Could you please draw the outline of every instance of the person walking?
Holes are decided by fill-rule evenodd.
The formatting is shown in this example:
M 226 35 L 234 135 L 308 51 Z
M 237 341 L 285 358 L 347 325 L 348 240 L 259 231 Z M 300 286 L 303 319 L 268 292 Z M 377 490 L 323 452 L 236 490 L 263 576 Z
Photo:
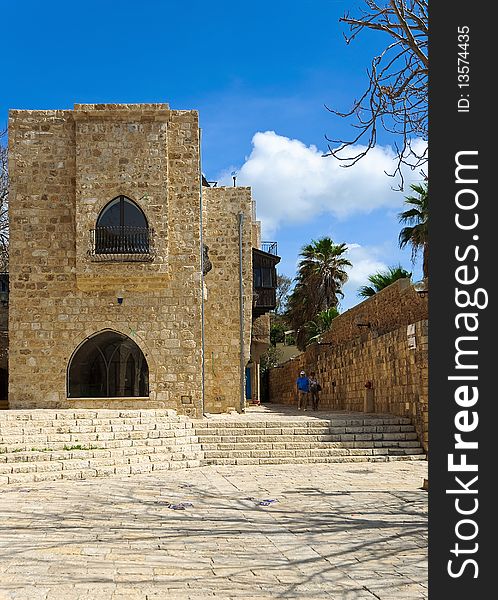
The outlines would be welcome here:
M 311 402 L 313 411 L 317 411 L 319 403 L 319 393 L 322 389 L 321 386 L 316 378 L 315 372 L 311 372 L 309 379 L 309 392 L 311 396 Z
M 297 407 L 299 411 L 302 408 L 305 412 L 307 409 L 309 389 L 309 378 L 306 376 L 305 371 L 301 371 L 299 376 L 296 381 L 297 393 Z

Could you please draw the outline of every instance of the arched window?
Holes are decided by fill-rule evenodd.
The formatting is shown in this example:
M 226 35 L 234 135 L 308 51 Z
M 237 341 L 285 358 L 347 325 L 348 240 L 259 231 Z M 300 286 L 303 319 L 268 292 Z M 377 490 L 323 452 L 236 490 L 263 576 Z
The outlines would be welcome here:
M 95 232 L 94 251 L 96 255 L 137 254 L 150 254 L 150 232 L 145 214 L 135 202 L 123 195 L 115 198 L 103 208 L 97 220 Z
M 125 335 L 112 331 L 105 331 L 91 337 L 78 347 L 70 361 L 68 369 L 68 398 L 131 397 L 145 397 L 149 395 L 148 382 L 148 365 L 144 355 L 136 343 Z

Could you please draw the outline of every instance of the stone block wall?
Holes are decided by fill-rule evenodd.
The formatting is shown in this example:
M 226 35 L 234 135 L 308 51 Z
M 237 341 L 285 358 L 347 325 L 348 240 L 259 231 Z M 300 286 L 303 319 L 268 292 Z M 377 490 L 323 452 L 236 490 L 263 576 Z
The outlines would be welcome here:
M 11 238 L 9 327 L 10 337 L 9 402 L 11 408 L 118 407 L 167 407 L 198 415 L 202 409 L 202 394 L 200 206 L 199 138 L 197 112 L 168 110 L 167 105 L 76 105 L 74 111 L 11 111 L 9 122 L 9 169 L 11 180 L 10 207 Z M 148 360 L 150 395 L 147 399 L 118 399 L 80 400 L 67 398 L 66 373 L 73 351 L 88 337 L 107 328 L 125 334 L 136 342 Z M 151 263 L 94 263 L 88 254 L 90 229 L 94 227 L 100 209 L 118 194 L 128 195 L 141 206 L 155 232 L 157 254 Z M 123 304 L 117 303 L 117 291 L 123 292 Z
M 375 335 L 380 335 L 402 326 L 427 318 L 428 313 L 427 304 L 427 297 L 423 298 L 416 293 L 409 279 L 400 279 L 380 292 L 341 314 L 339 318 L 334 319 L 331 329 L 323 336 L 323 341 L 332 340 L 336 343 L 349 340 L 365 334 L 367 330 Z M 371 328 L 359 328 L 357 323 L 369 324 Z
M 296 405 L 295 382 L 301 369 L 309 373 L 314 370 L 323 388 L 320 397 L 320 407 L 335 410 L 363 411 L 367 409 L 411 418 L 424 448 L 428 450 L 428 338 L 427 299 L 419 297 L 408 281 L 399 281 L 372 297 L 334 319 L 331 330 L 323 337 L 322 344 L 312 344 L 301 355 L 270 371 L 270 401 Z M 370 327 L 358 327 L 357 323 L 370 323 Z M 369 381 L 372 388 L 366 387 Z
M 266 313 L 254 319 L 252 323 L 252 342 L 264 344 L 268 347 L 270 338 L 270 313 Z
M 76 105 L 72 114 L 75 124 L 76 174 L 76 271 L 78 287 L 85 290 L 118 289 L 124 278 L 128 286 L 146 290 L 154 286 L 160 288 L 175 264 L 169 261 L 169 232 L 174 233 L 176 217 L 188 213 L 194 227 L 200 207 L 191 201 L 192 194 L 196 195 L 198 183 L 196 176 L 198 158 L 197 115 L 168 110 L 168 104 L 137 107 L 130 105 Z M 130 198 L 143 210 L 154 233 L 153 240 L 157 256 L 152 262 L 131 263 L 121 262 L 99 263 L 88 260 L 88 252 L 91 246 L 90 231 L 94 228 L 98 215 L 108 202 L 121 194 Z M 192 243 L 191 237 L 180 232 L 171 243 L 171 248 L 180 248 Z M 188 125 L 191 136 L 185 148 L 180 147 L 186 138 L 179 139 L 179 123 Z M 169 172 L 169 162 L 175 162 L 182 160 L 181 165 Z M 186 203 L 178 196 L 186 192 L 191 195 Z M 186 190 L 180 189 L 190 176 Z M 195 264 L 195 258 L 191 258 L 186 264 Z M 185 177 L 180 183 L 178 177 Z
M 252 269 L 252 248 L 256 242 L 253 237 L 258 233 L 258 228 L 253 225 L 251 191 L 246 187 L 222 187 L 220 188 L 203 188 L 203 241 L 209 248 L 209 258 L 212 264 L 212 270 L 207 273 L 204 279 L 206 291 L 204 304 L 205 326 L 205 408 L 207 412 L 222 412 L 231 408 L 241 411 L 240 384 L 241 371 L 240 352 L 239 234 L 238 214 L 242 213 L 244 217 L 242 229 L 243 285 L 244 312 L 243 317 L 244 345 L 244 364 L 248 363 L 250 356 L 251 324 L 253 284 Z

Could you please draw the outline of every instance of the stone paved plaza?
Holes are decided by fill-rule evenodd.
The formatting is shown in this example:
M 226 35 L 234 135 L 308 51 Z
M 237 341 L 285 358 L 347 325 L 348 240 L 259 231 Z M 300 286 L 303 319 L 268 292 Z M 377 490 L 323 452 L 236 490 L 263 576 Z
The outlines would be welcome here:
M 10 486 L 0 491 L 0 600 L 133 600 L 235 598 L 254 599 L 289 598 L 350 600 L 427 599 L 427 493 L 420 489 L 427 474 L 427 461 L 409 462 L 294 465 L 212 466 L 131 477 L 33 483 L 28 486 Z M 171 508 L 185 502 L 184 510 Z M 260 506 L 261 500 L 277 500 Z

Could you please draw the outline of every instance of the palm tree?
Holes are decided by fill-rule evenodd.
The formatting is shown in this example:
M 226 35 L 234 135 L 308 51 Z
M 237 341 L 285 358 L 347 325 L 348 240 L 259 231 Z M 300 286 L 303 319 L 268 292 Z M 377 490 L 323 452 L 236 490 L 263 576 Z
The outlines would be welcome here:
M 310 335 L 309 342 L 317 341 L 321 338 L 322 334 L 329 330 L 332 324 L 333 319 L 339 315 L 339 310 L 335 307 L 331 307 L 325 310 L 324 310 L 317 314 L 314 320 L 309 322 L 306 326 Z
M 399 265 L 390 267 L 385 271 L 380 271 L 369 276 L 368 281 L 373 285 L 369 286 L 365 285 L 360 288 L 358 292 L 358 296 L 365 298 L 371 297 L 381 290 L 395 282 L 397 280 L 403 278 L 410 278 L 412 274 Z
M 300 256 L 303 257 L 298 266 L 298 280 L 307 285 L 316 305 L 317 312 L 327 309 L 338 304 L 338 295 L 343 296 L 341 288 L 346 282 L 348 277 L 344 267 L 352 267 L 351 262 L 342 256 L 347 250 L 347 244 L 335 244 L 330 237 L 325 237 L 318 240 L 314 240 L 309 244 L 303 247 Z
M 309 338 L 305 325 L 309 322 L 314 320 L 315 316 L 320 312 L 337 306 L 339 301 L 338 297 L 343 296 L 342 289 L 348 278 L 345 268 L 351 266 L 351 262 L 342 256 L 347 250 L 346 243 L 336 244 L 327 236 L 304 246 L 300 254 L 302 258 L 299 263 L 295 287 L 288 300 L 287 318 L 291 327 L 297 332 L 296 339 L 298 347 L 304 348 Z
M 409 186 L 418 196 L 406 196 L 405 203 L 411 207 L 398 215 L 400 223 L 407 225 L 401 231 L 399 235 L 399 242 L 400 248 L 404 248 L 409 243 L 412 247 L 412 262 L 415 261 L 418 251 L 422 249 L 423 255 L 423 274 L 424 278 L 428 278 L 428 260 L 429 254 L 428 231 L 428 183 L 420 183 Z
M 296 344 L 299 349 L 303 350 L 306 345 L 309 335 L 304 325 L 310 320 L 310 315 L 317 314 L 310 296 L 307 286 L 298 280 L 292 292 L 288 297 L 287 306 L 285 317 L 289 327 L 295 331 Z

